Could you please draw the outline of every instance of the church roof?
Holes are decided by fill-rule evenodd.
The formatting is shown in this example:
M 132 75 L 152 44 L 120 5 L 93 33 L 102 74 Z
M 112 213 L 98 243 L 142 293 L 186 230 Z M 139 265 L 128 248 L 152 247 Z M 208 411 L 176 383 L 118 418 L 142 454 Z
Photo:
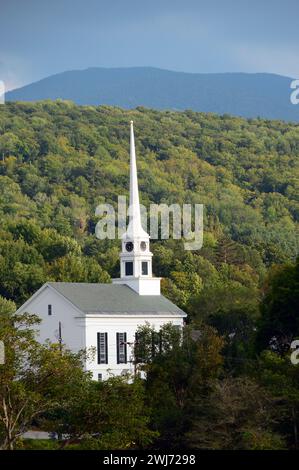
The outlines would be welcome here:
M 67 299 L 83 312 L 88 313 L 127 314 L 136 315 L 140 314 L 145 315 L 166 315 L 187 316 L 186 313 L 162 295 L 139 295 L 132 289 L 126 285 L 89 283 L 53 282 L 46 283 L 53 288 Z

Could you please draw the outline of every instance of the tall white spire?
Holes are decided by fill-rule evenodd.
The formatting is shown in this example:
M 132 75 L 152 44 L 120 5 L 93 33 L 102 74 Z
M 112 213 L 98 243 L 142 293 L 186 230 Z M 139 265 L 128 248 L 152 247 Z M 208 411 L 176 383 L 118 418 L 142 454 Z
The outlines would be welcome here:
M 130 191 L 129 222 L 127 231 L 125 236 L 130 238 L 135 237 L 142 238 L 146 237 L 149 238 L 148 234 L 143 230 L 141 222 L 141 218 L 139 196 L 138 186 L 137 169 L 136 160 L 135 141 L 134 136 L 133 121 L 130 121 Z
M 154 278 L 152 275 L 152 254 L 150 251 L 149 235 L 142 229 L 138 185 L 136 159 L 134 135 L 133 124 L 133 120 L 130 123 L 130 193 L 129 222 L 128 227 L 122 238 L 122 250 L 120 254 L 120 278 L 112 280 L 114 284 L 125 284 L 131 288 L 140 295 L 160 295 L 160 278 Z

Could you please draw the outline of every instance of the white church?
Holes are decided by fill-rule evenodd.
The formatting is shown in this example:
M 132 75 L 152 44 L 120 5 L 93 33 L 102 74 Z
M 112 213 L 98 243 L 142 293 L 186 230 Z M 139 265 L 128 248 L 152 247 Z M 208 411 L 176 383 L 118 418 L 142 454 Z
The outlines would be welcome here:
M 94 380 L 105 380 L 111 375 L 118 375 L 134 371 L 133 351 L 136 329 L 147 322 L 157 330 L 164 324 L 170 322 L 180 328 L 183 326 L 186 313 L 160 294 L 160 279 L 152 276 L 152 254 L 150 250 L 149 235 L 142 229 L 139 198 L 133 124 L 131 120 L 130 129 L 130 203 L 129 222 L 126 232 L 122 238 L 122 249 L 120 255 L 120 278 L 112 280 L 112 284 L 60 282 L 47 282 L 18 309 L 18 313 L 25 312 L 34 313 L 40 317 L 38 340 L 43 343 L 48 339 L 52 342 L 57 342 L 58 338 L 72 351 L 92 348 L 96 353 L 93 358 L 86 361 L 85 369 L 92 372 Z

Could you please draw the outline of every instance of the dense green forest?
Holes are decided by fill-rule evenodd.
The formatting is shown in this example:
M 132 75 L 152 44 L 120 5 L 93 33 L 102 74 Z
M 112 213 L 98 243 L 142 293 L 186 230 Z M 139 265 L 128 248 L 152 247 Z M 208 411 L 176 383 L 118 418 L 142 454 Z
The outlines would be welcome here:
M 204 245 L 200 251 L 185 251 L 182 240 L 152 241 L 154 273 L 162 277 L 163 293 L 187 312 L 190 329 L 204 331 L 192 354 L 185 343 L 149 360 L 146 389 L 141 393 L 137 384 L 136 401 L 144 392 L 149 409 L 149 442 L 159 447 L 168 442 L 179 445 L 207 448 L 297 448 L 299 444 L 298 432 L 299 406 L 299 369 L 289 361 L 290 342 L 299 335 L 298 307 L 299 271 L 296 261 L 299 211 L 298 188 L 299 125 L 278 121 L 256 120 L 191 112 L 162 112 L 141 108 L 129 111 L 105 106 L 79 106 L 63 101 L 34 103 L 9 103 L 0 107 L 0 287 L 1 305 L 7 309 L 6 299 L 19 305 L 47 280 L 70 281 L 108 282 L 119 274 L 119 240 L 98 240 L 93 233 L 96 225 L 95 208 L 101 201 L 117 205 L 117 195 L 128 195 L 129 179 L 129 120 L 134 119 L 141 201 L 146 207 L 151 203 L 204 203 Z
M 48 102 L 33 104 L 7 104 L 1 107 L 0 120 L 0 150 L 1 272 L 1 287 L 0 294 L 20 304 L 46 279 L 73 281 L 108 281 L 108 275 L 117 276 L 119 242 L 101 242 L 94 237 L 95 209 L 100 202 L 116 203 L 118 195 L 129 193 L 128 123 L 131 118 L 135 121 L 135 128 L 141 198 L 143 204 L 156 203 L 201 203 L 205 205 L 204 226 L 205 236 L 203 250 L 195 253 L 186 253 L 178 241 L 153 242 L 155 273 L 165 277 L 165 290 L 186 308 L 193 287 L 198 293 L 222 281 L 255 292 L 270 265 L 294 259 L 296 252 L 296 223 L 299 217 L 298 184 L 299 126 L 276 121 L 252 120 L 188 112 L 180 113 L 138 109 L 130 111 L 107 107 L 79 107 L 67 102 Z M 196 279 L 188 284 L 185 274 L 193 273 Z

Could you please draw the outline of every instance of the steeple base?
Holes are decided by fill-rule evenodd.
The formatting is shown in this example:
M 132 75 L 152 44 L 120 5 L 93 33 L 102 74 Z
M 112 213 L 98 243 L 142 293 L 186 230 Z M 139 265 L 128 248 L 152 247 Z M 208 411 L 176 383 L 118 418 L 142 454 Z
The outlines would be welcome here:
M 132 289 L 140 295 L 147 295 L 152 296 L 161 295 L 160 288 L 160 284 L 161 278 L 132 278 L 130 279 L 119 278 L 117 279 L 112 279 L 112 284 L 122 284 L 126 285 Z

